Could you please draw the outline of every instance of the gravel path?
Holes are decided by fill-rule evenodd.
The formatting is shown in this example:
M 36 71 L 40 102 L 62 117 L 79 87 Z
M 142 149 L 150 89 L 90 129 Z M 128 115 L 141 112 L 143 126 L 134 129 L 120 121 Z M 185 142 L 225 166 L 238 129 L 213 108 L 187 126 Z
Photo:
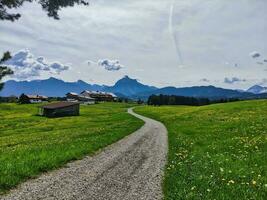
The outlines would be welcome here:
M 156 121 L 136 114 L 130 108 L 127 112 L 147 122 L 142 128 L 118 142 L 106 148 L 96 155 L 92 157 L 87 157 L 82 160 L 73 162 L 61 169 L 42 175 L 36 179 L 30 180 L 20 185 L 18 188 L 11 191 L 8 196 L 0 197 L 0 199 L 20 200 L 45 199 L 60 199 L 65 200 L 69 199 L 108 200 L 142 200 L 153 200 L 162 199 L 162 191 L 161 186 L 163 171 L 166 162 L 167 146 L 167 132 L 165 126 Z

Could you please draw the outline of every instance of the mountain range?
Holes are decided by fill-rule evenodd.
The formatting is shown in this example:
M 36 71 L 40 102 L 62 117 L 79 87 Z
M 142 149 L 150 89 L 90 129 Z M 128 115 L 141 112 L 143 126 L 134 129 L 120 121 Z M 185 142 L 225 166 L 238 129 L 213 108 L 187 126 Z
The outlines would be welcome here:
M 79 93 L 85 90 L 102 91 L 107 92 L 111 92 L 115 94 L 120 97 L 125 97 L 135 99 L 141 99 L 146 100 L 149 96 L 154 94 L 156 95 L 160 94 L 169 95 L 185 96 L 198 97 L 204 97 L 212 99 L 229 98 L 240 98 L 244 99 L 259 98 L 267 98 L 267 88 L 260 86 L 256 85 L 250 88 L 246 91 L 242 91 L 227 89 L 220 88 L 212 86 L 199 86 L 179 88 L 173 87 L 169 87 L 159 88 L 142 84 L 135 79 L 126 76 L 119 80 L 112 86 L 101 85 L 95 84 L 89 84 L 79 79 L 77 82 L 67 82 L 55 78 L 51 78 L 44 80 L 22 81 L 18 81 L 10 80 L 6 82 L 4 89 L 0 92 L 0 96 L 9 96 L 13 95 L 18 96 L 23 93 L 28 94 L 34 94 L 45 95 L 51 97 L 63 97 L 66 93 L 71 92 Z
M 246 91 L 254 94 L 258 94 L 267 93 L 267 87 L 264 87 L 259 85 L 255 85 L 253 86 Z

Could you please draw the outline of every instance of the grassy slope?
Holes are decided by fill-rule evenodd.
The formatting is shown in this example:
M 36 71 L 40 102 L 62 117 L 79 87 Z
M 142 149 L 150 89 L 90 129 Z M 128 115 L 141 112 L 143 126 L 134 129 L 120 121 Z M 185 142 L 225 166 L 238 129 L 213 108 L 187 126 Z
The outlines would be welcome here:
M 4 192 L 30 177 L 33 177 L 45 171 L 57 168 L 69 161 L 82 158 L 85 154 L 91 154 L 104 147 L 120 139 L 138 129 L 144 123 L 126 113 L 126 108 L 132 105 L 127 104 L 117 104 L 108 103 L 89 106 L 81 106 L 81 116 L 75 117 L 69 117 L 52 119 L 36 116 L 37 110 L 37 105 L 0 104 L 0 193 Z
M 221 104 L 199 107 L 172 106 L 154 107 L 144 107 L 136 108 L 137 112 L 161 121 L 166 125 L 169 132 L 169 148 L 168 163 L 165 170 L 164 191 L 166 199 L 267 199 L 267 178 L 266 174 L 267 168 L 267 101 L 262 100 L 260 101 L 252 101 Z

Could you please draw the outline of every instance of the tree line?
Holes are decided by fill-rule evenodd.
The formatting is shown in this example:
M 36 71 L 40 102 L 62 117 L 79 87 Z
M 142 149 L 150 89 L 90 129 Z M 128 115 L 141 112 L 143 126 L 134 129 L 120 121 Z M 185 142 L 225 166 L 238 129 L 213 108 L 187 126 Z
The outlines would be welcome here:
M 222 103 L 238 101 L 241 99 L 235 98 L 222 98 L 214 100 L 210 100 L 209 98 L 202 98 L 190 97 L 171 95 L 164 95 L 160 94 L 162 95 L 151 95 L 148 100 L 148 105 L 154 105 L 158 106 L 163 105 L 181 105 L 196 106 L 200 106 L 212 104 L 217 103 Z

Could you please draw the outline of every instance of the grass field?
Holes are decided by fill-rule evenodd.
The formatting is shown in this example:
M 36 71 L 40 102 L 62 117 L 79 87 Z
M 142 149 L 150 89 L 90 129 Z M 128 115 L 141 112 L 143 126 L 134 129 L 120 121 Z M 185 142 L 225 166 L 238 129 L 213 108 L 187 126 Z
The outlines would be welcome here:
M 199 107 L 173 106 L 152 107 L 152 106 L 139 107 L 134 110 L 139 113 L 145 115 L 163 122 L 166 126 L 169 132 L 169 149 L 168 162 L 165 172 L 164 189 L 165 199 L 171 200 L 188 199 L 254 199 L 256 200 L 267 199 L 267 178 L 266 174 L 267 168 L 267 101 L 262 100 L 258 101 L 248 101 L 214 105 Z
M 5 192 L 19 183 L 31 177 L 35 177 L 42 172 L 57 168 L 72 160 L 79 159 L 88 154 L 92 154 L 101 148 L 113 143 L 131 133 L 143 125 L 143 122 L 126 113 L 126 108 L 133 105 L 127 104 L 106 103 L 89 106 L 81 106 L 81 115 L 77 117 L 70 117 L 50 119 L 44 117 L 36 116 L 37 110 L 37 105 L 0 104 L 0 193 Z

